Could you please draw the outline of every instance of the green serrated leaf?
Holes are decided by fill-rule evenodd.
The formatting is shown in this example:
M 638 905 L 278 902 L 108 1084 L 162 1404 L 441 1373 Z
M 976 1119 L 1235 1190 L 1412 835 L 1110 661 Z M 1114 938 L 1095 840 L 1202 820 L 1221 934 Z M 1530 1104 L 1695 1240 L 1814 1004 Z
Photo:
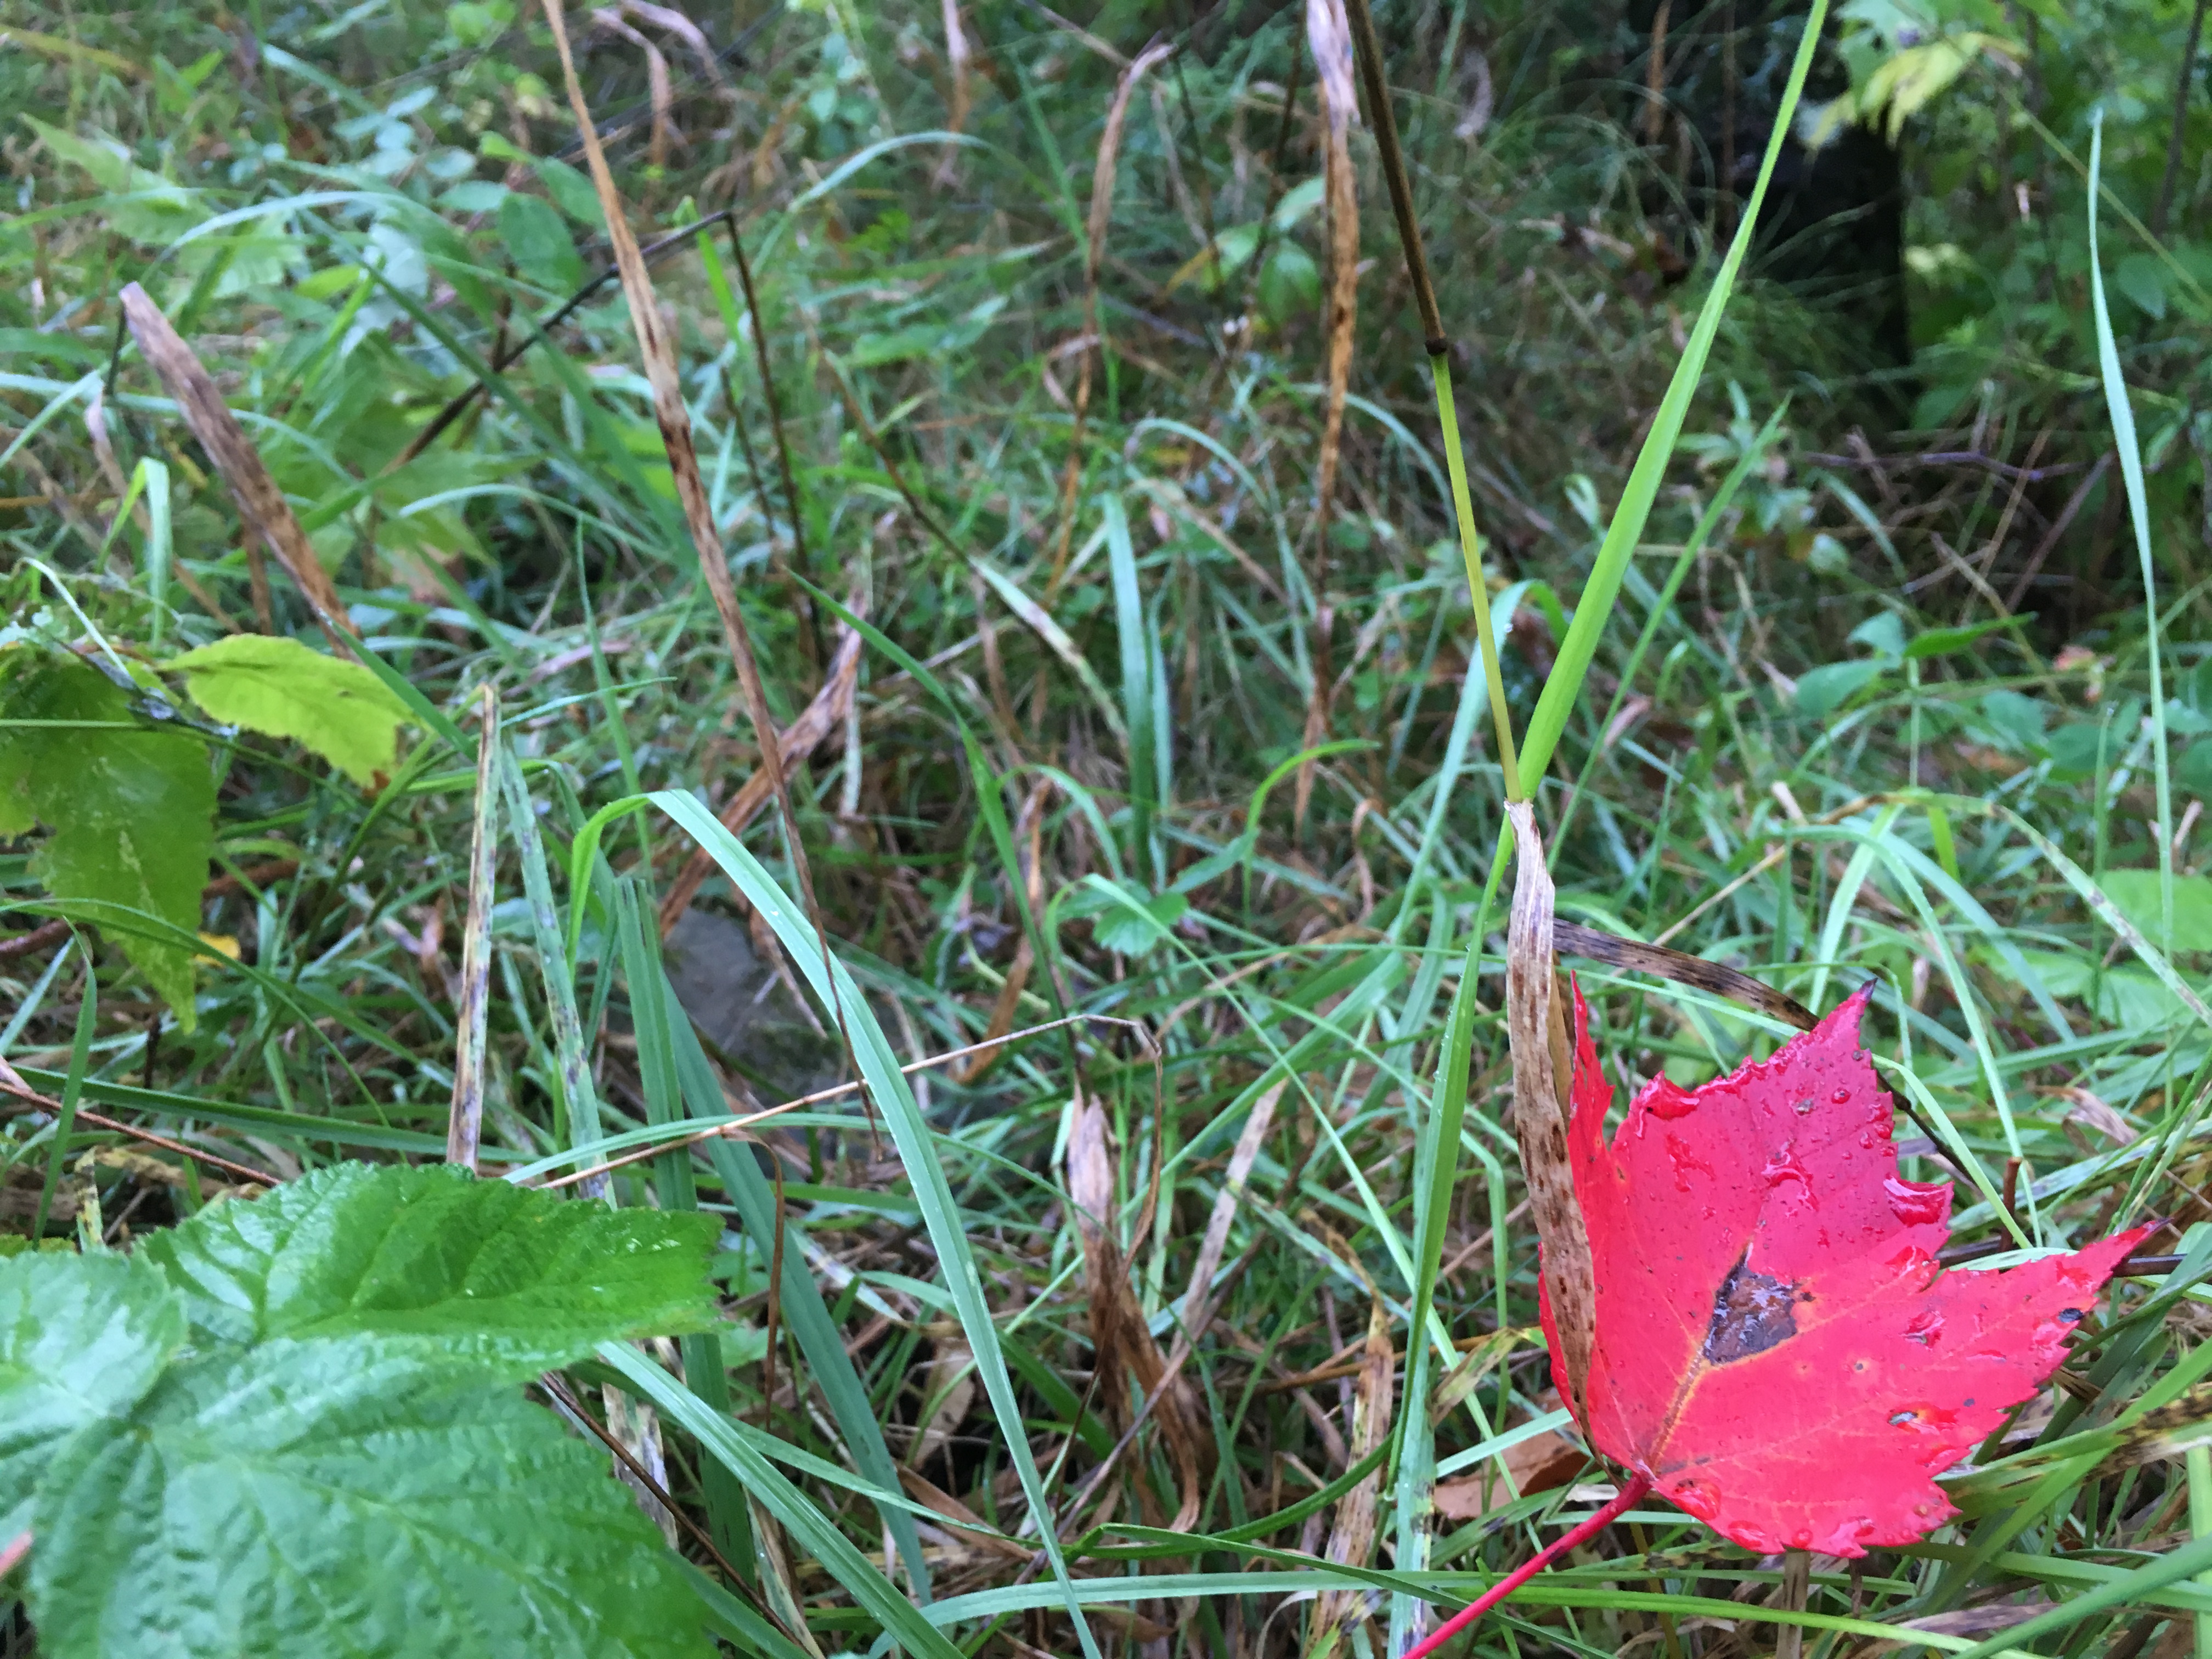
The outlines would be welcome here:
M 174 1366 L 125 1421 L 80 1431 L 56 1458 L 35 1501 L 29 1601 L 43 1650 L 55 1659 L 104 1659 L 123 1654 L 225 1659 L 241 1655 L 439 1656 L 439 1659 L 688 1658 L 712 1654 L 698 1601 L 658 1533 L 605 1469 L 605 1459 L 511 1389 L 485 1389 L 478 1374 L 423 1365 L 411 1352 L 362 1340 L 276 1343 Z
M 406 707 L 371 670 L 318 652 L 289 637 L 240 634 L 184 653 L 165 665 L 185 676 L 186 687 L 195 702 L 215 720 L 300 742 L 366 788 L 376 787 L 379 776 L 390 774 L 396 762 L 398 729 L 413 719 Z
M 27 1254 L 0 1261 L 0 1543 L 14 1537 L 29 1525 L 32 1497 L 40 1475 L 64 1440 L 104 1417 L 129 1410 L 152 1386 L 187 1334 L 184 1314 L 156 1269 L 119 1255 Z
M 203 743 L 187 732 L 132 728 L 131 696 L 94 668 L 71 655 L 21 647 L 0 652 L 0 832 L 19 831 L 34 819 L 53 831 L 33 854 L 29 871 L 56 899 L 81 906 L 84 919 L 107 925 L 126 922 L 131 912 L 177 931 L 167 939 L 115 925 L 106 930 L 173 1011 L 182 1030 L 193 1027 L 193 951 L 185 939 L 196 932 L 212 849 L 216 786 Z M 22 721 L 86 722 L 76 726 L 21 725 Z
M 315 1172 L 251 1204 L 225 1204 L 143 1240 L 138 1250 L 163 1268 L 196 1327 L 227 1342 L 373 1334 L 392 1348 L 479 1362 L 522 1377 L 584 1356 L 603 1341 L 708 1329 L 719 1318 L 704 1266 L 720 1225 L 713 1217 L 571 1202 L 444 1166 L 413 1168 L 349 1164 Z

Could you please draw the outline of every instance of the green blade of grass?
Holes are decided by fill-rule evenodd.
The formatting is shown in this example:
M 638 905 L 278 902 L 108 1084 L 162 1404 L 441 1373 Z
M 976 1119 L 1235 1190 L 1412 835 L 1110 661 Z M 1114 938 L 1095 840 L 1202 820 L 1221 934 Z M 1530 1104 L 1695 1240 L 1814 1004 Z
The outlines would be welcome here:
M 724 872 L 775 930 L 793 963 L 804 973 L 824 1006 L 841 1014 L 866 1087 L 886 1122 L 907 1171 L 987 1395 L 998 1418 L 1048 1565 L 1087 1659 L 1103 1659 L 1084 1614 L 1059 1540 L 1051 1505 L 1021 1425 L 1023 1419 L 980 1276 L 948 1182 L 931 1146 L 927 1125 L 872 1006 L 841 960 L 825 957 L 811 924 L 758 862 L 701 803 L 688 795 L 665 790 L 653 796 L 653 803 L 709 852 Z
M 1762 204 L 1791 126 L 1824 25 L 1827 0 L 1812 0 L 1754 185 L 1743 208 L 1737 230 L 1632 470 L 1591 571 L 1575 606 L 1573 618 L 1524 735 L 1521 762 L 1524 799 L 1540 779 L 1563 733 L 1662 484 L 1742 264 L 1747 255 Z

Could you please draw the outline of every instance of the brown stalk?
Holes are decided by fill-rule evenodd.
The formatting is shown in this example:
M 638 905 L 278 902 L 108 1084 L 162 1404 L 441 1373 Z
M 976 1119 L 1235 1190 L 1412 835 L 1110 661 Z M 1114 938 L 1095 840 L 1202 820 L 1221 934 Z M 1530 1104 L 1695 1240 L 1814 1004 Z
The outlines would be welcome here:
M 792 806 L 779 739 L 702 476 L 670 338 L 640 248 L 630 229 L 576 73 L 560 0 L 542 0 L 563 72 L 564 82 L 607 226 L 682 509 L 738 675 L 765 772 L 782 817 L 787 850 L 802 899 L 820 945 L 824 979 L 833 983 L 828 994 L 848 1057 L 853 1051 L 842 998 L 835 994 L 829 940 L 797 818 Z
M 793 560 L 803 578 L 813 574 L 805 539 L 803 512 L 775 381 L 772 373 L 766 321 L 759 304 L 750 261 L 744 250 L 735 212 L 727 214 L 728 237 L 751 324 L 756 364 L 775 440 L 793 538 Z M 801 648 L 811 665 L 819 660 L 811 601 L 802 597 L 796 601 Z
M 941 0 L 948 70 L 951 82 L 945 130 L 955 134 L 963 132 L 972 106 L 969 73 L 972 51 L 961 22 L 959 0 Z M 940 191 L 952 187 L 958 181 L 961 146 L 948 143 L 932 178 L 933 185 Z
M 645 1492 L 660 1504 L 722 1572 L 728 1585 L 743 1592 L 745 1582 L 718 1549 L 709 1536 L 678 1506 L 674 1498 L 613 1432 L 591 1415 L 557 1373 L 546 1372 L 538 1378 L 540 1387 L 558 1404 L 563 1415 L 585 1428 L 601 1442 Z
M 1654 19 L 1648 63 L 1647 101 L 1643 114 L 1643 127 L 1647 142 L 1656 144 L 1663 136 L 1666 119 L 1665 92 L 1667 81 L 1666 47 L 1672 0 L 1662 0 Z
M 36 953 L 58 943 L 69 935 L 69 924 L 65 920 L 57 919 L 44 923 L 26 933 L 0 941 L 0 961 Z
M 264 1188 L 282 1184 L 283 1177 L 237 1164 L 143 1128 L 111 1118 L 80 1105 L 74 1115 L 76 1121 L 154 1146 L 224 1171 Z M 0 1116 L 30 1111 L 41 1111 L 59 1117 L 60 1103 L 37 1091 L 3 1060 L 0 1060 L 0 1092 L 15 1097 L 18 1104 L 0 1108 Z
M 1448 350 L 1411 193 L 1409 175 L 1403 157 L 1368 0 L 1343 0 L 1345 13 L 1356 50 L 1359 70 L 1370 106 L 1370 124 L 1381 159 L 1424 337 L 1425 349 L 1433 359 Z
M 786 776 L 804 764 L 821 742 L 842 722 L 854 694 L 862 641 L 855 630 L 842 629 L 836 653 L 821 690 L 779 739 L 778 751 Z M 715 867 L 711 854 L 699 848 L 690 857 L 661 904 L 658 922 L 664 939 L 672 932 Z M 718 816 L 724 826 L 736 835 L 758 813 L 769 799 L 772 781 L 765 767 L 750 774 Z
M 1095 164 L 1085 228 L 1085 286 L 1081 337 L 1085 343 L 1081 352 L 1069 454 L 1063 474 L 1060 506 L 1060 527 L 1047 592 L 1048 602 L 1056 595 L 1070 556 L 1082 467 L 1083 445 L 1095 363 L 1103 338 L 1098 317 L 1099 278 L 1110 222 L 1118 156 L 1129 104 L 1140 79 L 1173 51 L 1172 44 L 1157 39 L 1121 71 L 1109 106 Z
M 181 411 L 189 428 L 228 488 L 247 532 L 264 543 L 308 602 L 334 649 L 353 654 L 359 636 L 330 577 L 322 566 L 291 507 L 246 437 L 203 364 L 140 285 L 132 282 L 121 291 L 122 309 L 134 338 Z
M 560 1177 L 532 1184 L 543 1189 L 559 1188 L 599 1177 L 614 1170 L 666 1155 L 718 1138 L 744 1139 L 750 1127 L 793 1111 L 856 1093 L 862 1085 L 848 1081 L 666 1142 L 660 1142 Z M 1145 1041 L 1147 1036 L 1138 1023 L 1104 1015 L 1070 1016 L 912 1061 L 900 1067 L 902 1075 L 911 1075 L 1044 1033 L 1093 1023 L 1125 1027 Z
M 1324 424 L 1316 467 L 1314 556 L 1310 578 L 1314 609 L 1311 638 L 1313 680 L 1303 743 L 1309 750 L 1324 741 L 1332 696 L 1329 527 L 1339 466 L 1356 320 L 1358 249 L 1358 201 L 1349 147 L 1349 130 L 1358 111 L 1352 76 L 1350 30 L 1342 0 L 1307 0 L 1307 23 L 1326 123 L 1325 197 L 1331 244 L 1330 288 L 1326 313 L 1327 380 Z M 1294 795 L 1294 824 L 1303 827 L 1310 801 L 1316 768 L 1310 758 L 1297 770 Z
M 1594 1267 L 1568 1156 L 1566 1106 L 1571 1098 L 1572 1065 L 1556 981 L 1553 891 L 1531 806 L 1513 801 L 1505 807 L 1515 840 L 1516 882 L 1509 928 L 1506 1004 L 1513 1080 L 1515 1128 L 1541 1247 L 1541 1269 L 1567 1374 L 1554 1379 L 1579 1420 L 1583 1418 L 1595 1329 Z
M 464 938 L 459 994 L 455 1015 L 457 1037 L 446 1161 L 476 1171 L 480 1145 L 494 895 L 498 786 L 493 771 L 498 747 L 499 708 L 496 690 L 488 683 L 481 690 L 482 732 L 478 746 L 477 789 L 470 856 L 466 931 Z

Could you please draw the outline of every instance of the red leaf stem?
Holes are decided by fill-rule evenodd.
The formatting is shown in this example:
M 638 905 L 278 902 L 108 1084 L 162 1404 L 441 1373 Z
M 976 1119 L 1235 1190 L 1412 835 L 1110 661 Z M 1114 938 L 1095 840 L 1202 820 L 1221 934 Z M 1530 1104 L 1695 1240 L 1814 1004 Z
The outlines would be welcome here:
M 1422 1659 L 1438 1651 L 1443 1644 L 1514 1592 L 1559 1556 L 1591 1538 L 1648 1495 L 1653 1487 L 1650 1478 L 1638 1473 L 1621 1487 L 1617 1496 L 1510 1573 L 1405 1656 L 1405 1659 Z

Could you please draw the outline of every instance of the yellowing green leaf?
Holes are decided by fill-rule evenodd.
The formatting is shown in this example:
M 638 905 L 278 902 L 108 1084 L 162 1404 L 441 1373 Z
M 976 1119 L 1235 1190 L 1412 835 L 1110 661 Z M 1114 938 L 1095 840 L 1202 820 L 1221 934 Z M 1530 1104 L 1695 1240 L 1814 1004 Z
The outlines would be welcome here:
M 267 735 L 295 739 L 365 787 L 375 787 L 380 774 L 389 774 L 396 761 L 398 727 L 412 719 L 404 704 L 367 668 L 315 652 L 295 639 L 238 634 L 174 658 L 165 666 L 184 674 L 191 696 L 211 719 Z
M 20 647 L 0 652 L 0 830 L 18 834 L 35 821 L 52 831 L 33 855 L 29 872 L 80 918 L 100 926 L 175 1012 L 182 1029 L 193 1025 L 193 945 L 212 848 L 216 785 L 204 744 L 186 730 L 155 730 L 133 720 L 131 696 L 94 667 L 69 654 Z

